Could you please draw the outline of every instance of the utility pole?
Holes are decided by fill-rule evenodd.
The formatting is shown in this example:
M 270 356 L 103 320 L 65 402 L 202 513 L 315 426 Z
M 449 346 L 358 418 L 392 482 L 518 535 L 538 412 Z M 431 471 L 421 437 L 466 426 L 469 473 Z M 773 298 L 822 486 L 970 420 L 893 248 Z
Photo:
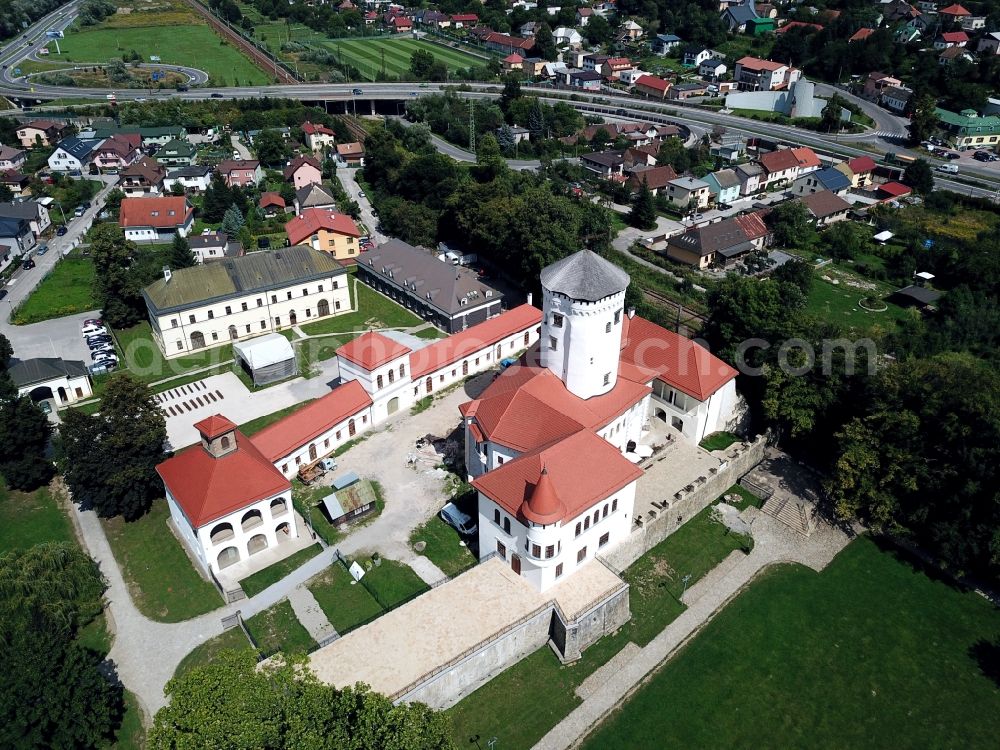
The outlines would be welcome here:
M 474 103 L 474 99 L 469 100 L 470 121 L 469 130 L 470 130 L 469 137 L 469 143 L 470 149 L 474 154 L 476 151 L 476 133 L 475 124 Z

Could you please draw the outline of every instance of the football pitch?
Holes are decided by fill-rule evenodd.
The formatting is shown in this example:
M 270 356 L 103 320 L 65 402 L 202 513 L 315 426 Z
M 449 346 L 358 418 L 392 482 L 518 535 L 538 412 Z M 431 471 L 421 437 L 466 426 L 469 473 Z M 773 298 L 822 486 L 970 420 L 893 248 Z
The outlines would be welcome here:
M 331 40 L 321 43 L 336 56 L 341 63 L 350 65 L 358 70 L 363 79 L 375 81 L 383 67 L 387 76 L 405 78 L 409 77 L 410 57 L 416 51 L 421 49 L 430 52 L 436 59 L 445 63 L 450 72 L 476 65 L 483 65 L 486 60 L 467 53 L 421 40 L 406 38 L 375 38 L 371 39 Z

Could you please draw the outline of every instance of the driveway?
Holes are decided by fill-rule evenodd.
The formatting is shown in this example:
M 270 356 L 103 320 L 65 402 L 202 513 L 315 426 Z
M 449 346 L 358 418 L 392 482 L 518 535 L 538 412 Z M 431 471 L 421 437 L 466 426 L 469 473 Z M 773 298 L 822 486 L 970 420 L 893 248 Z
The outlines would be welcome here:
M 233 149 L 234 152 L 239 154 L 240 159 L 245 160 L 249 160 L 254 158 L 248 147 L 243 144 L 239 139 L 238 135 L 234 133 L 230 138 Z
M 390 238 L 378 229 L 379 223 L 370 201 L 366 196 L 362 196 L 362 189 L 355 179 L 355 169 L 339 167 L 336 174 L 337 178 L 350 198 L 359 204 L 361 221 L 368 227 L 371 239 L 377 246 L 384 243 Z

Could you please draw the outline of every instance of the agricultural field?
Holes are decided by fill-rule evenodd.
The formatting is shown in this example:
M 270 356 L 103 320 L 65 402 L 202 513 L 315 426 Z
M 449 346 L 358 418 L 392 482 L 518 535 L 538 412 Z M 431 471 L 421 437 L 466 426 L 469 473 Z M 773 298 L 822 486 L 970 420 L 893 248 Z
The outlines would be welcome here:
M 97 25 L 90 27 L 71 27 L 59 42 L 62 55 L 57 55 L 55 44 L 50 42 L 49 64 L 61 61 L 73 64 L 86 63 L 103 63 L 135 51 L 148 63 L 151 56 L 159 56 L 163 63 L 189 66 L 203 70 L 218 84 L 245 85 L 267 84 L 270 78 L 239 51 L 225 42 L 187 6 L 178 0 L 170 2 L 119 4 L 119 12 Z
M 358 70 L 363 79 L 375 81 L 382 68 L 387 76 L 405 78 L 409 77 L 410 56 L 416 51 L 421 49 L 432 53 L 436 60 L 444 61 L 450 72 L 486 63 L 485 59 L 425 41 L 406 38 L 379 38 L 374 39 L 330 40 L 323 42 L 323 46 L 330 51 L 341 63 L 350 65 Z

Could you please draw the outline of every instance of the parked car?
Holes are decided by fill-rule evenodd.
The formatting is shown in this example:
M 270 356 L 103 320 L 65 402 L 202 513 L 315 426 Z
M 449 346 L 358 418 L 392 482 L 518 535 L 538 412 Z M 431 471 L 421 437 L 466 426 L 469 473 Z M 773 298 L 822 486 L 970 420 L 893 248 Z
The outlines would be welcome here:
M 113 351 L 114 349 L 114 341 L 110 338 L 90 341 L 87 342 L 88 348 L 92 351 L 109 348 Z
M 945 158 L 951 160 L 960 159 L 962 156 L 958 153 L 953 151 L 949 151 L 944 153 Z
M 84 324 L 90 324 L 94 325 L 103 326 L 103 319 L 87 319 L 83 320 Z
M 8 292 L 6 289 L 0 289 L 0 300 L 4 299 L 7 296 Z
M 26 258 L 22 263 L 22 269 L 29 270 L 36 267 L 35 261 L 30 258 Z
M 109 353 L 100 352 L 92 354 L 92 358 L 95 362 L 102 363 L 111 363 L 118 364 L 118 359 L 116 355 Z
M 78 218 L 83 216 L 84 212 L 83 206 L 79 206 L 75 209 L 74 213 L 74 217 Z
M 96 334 L 106 334 L 109 332 L 103 326 L 92 323 L 85 323 L 82 329 L 82 333 L 84 336 L 88 336 Z
M 358 96 L 356 95 L 361 95 L 363 94 L 363 90 L 359 88 L 355 88 L 352 90 L 352 94 Z
M 49 248 L 47 244 L 41 244 L 36 251 L 36 255 L 40 256 L 46 254 Z
M 57 236 L 63 236 L 67 234 L 68 230 L 68 229 L 65 225 L 61 225 L 57 228 L 56 232 Z
M 937 171 L 949 174 L 957 174 L 959 170 L 957 166 L 953 164 L 944 164 L 936 166 L 936 171 Z
M 477 523 L 467 514 L 458 509 L 454 503 L 448 502 L 442 509 L 439 514 L 442 520 L 454 528 L 461 534 L 470 536 L 477 534 L 478 528 Z

